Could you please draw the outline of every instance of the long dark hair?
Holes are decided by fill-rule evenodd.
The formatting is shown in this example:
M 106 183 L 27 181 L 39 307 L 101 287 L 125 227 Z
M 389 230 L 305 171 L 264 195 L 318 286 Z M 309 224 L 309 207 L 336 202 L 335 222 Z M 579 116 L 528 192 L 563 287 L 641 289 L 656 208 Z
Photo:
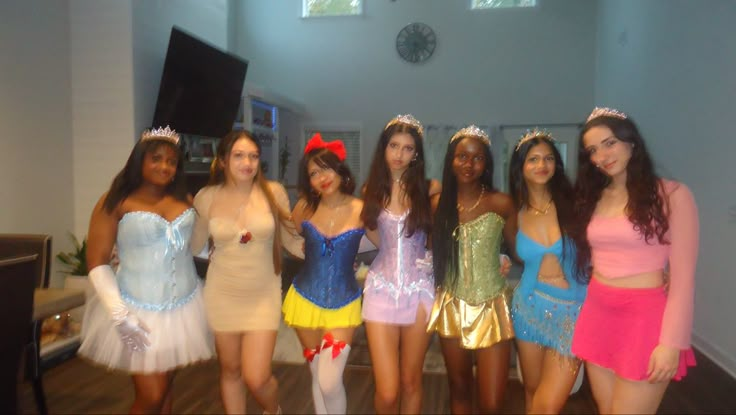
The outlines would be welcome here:
M 453 233 L 459 224 L 457 205 L 458 184 L 453 169 L 453 162 L 457 145 L 465 138 L 470 137 L 477 139 L 473 136 L 461 136 L 449 143 L 445 154 L 442 179 L 442 188 L 432 230 L 433 265 L 434 269 L 436 286 L 442 287 L 449 270 L 456 269 L 458 263 L 459 247 L 457 239 L 453 237 Z M 493 158 L 490 146 L 483 144 L 485 159 L 485 169 L 479 180 L 489 193 L 496 192 L 493 182 L 493 171 L 494 167 Z M 454 284 L 455 280 L 447 282 Z M 458 273 L 451 273 L 454 277 Z
M 392 181 L 390 170 L 386 162 L 386 149 L 392 136 L 401 133 L 409 134 L 413 138 L 415 147 L 415 157 L 402 175 L 402 182 L 405 183 L 406 194 L 410 202 L 410 210 L 405 224 L 404 234 L 409 238 L 418 228 L 428 234 L 431 226 L 431 210 L 429 198 L 429 186 L 425 176 L 425 162 L 422 136 L 415 126 L 399 122 L 395 123 L 384 129 L 380 137 L 374 154 L 365 188 L 363 209 L 361 213 L 361 219 L 367 228 L 372 230 L 377 228 L 377 219 L 381 211 L 390 201 Z
M 558 224 L 563 240 L 563 260 L 571 248 L 567 242 L 570 235 L 574 220 L 574 203 L 574 191 L 572 183 L 566 175 L 561 155 L 550 135 L 542 134 L 523 142 L 512 154 L 509 166 L 509 189 L 517 211 L 521 210 L 524 206 L 529 204 L 529 193 L 526 181 L 523 174 L 524 165 L 529 151 L 534 147 L 540 144 L 547 144 L 551 150 L 555 161 L 555 172 L 546 185 L 555 207 Z M 585 279 L 576 273 L 575 278 L 579 280 Z
M 655 173 L 652 161 L 641 136 L 635 124 L 630 118 L 622 119 L 610 116 L 600 116 L 585 123 L 579 135 L 578 168 L 575 189 L 575 225 L 572 233 L 577 246 L 579 274 L 590 278 L 591 250 L 587 237 L 587 228 L 603 190 L 610 184 L 611 179 L 594 166 L 584 146 L 583 137 L 591 128 L 599 126 L 607 127 L 618 140 L 631 144 L 631 156 L 626 167 L 627 176 L 626 185 L 628 200 L 625 211 L 629 221 L 633 223 L 634 229 L 642 235 L 647 243 L 655 237 L 660 244 L 669 244 L 665 236 L 669 229 L 668 214 L 669 209 L 660 178 Z
M 313 213 L 315 212 L 321 199 L 321 195 L 313 190 L 311 186 L 308 170 L 308 165 L 311 160 L 321 168 L 332 169 L 341 177 L 340 192 L 346 194 L 352 194 L 355 190 L 356 184 L 353 176 L 347 165 L 342 161 L 340 161 L 336 154 L 325 148 L 319 148 L 310 151 L 301 158 L 299 167 L 298 188 L 300 197 L 306 201 L 308 210 Z
M 261 143 L 253 137 L 252 133 L 246 130 L 238 129 L 230 132 L 221 139 L 218 144 L 216 156 L 211 165 L 210 172 L 210 179 L 208 185 L 218 185 L 222 184 L 226 181 L 225 164 L 229 159 L 233 147 L 236 142 L 241 139 L 246 139 L 253 143 L 257 148 L 259 155 L 261 154 Z M 274 220 L 273 261 L 274 269 L 276 274 L 281 273 L 281 237 L 280 226 L 282 226 L 282 221 L 287 221 L 289 217 L 289 212 L 283 212 L 276 202 L 274 197 L 259 163 L 257 171 L 254 178 L 254 182 L 265 195 Z
M 134 191 L 143 184 L 142 166 L 146 154 L 154 152 L 161 146 L 167 146 L 175 152 L 177 159 L 176 171 L 173 180 L 165 189 L 165 193 L 185 203 L 190 204 L 183 166 L 184 161 L 180 147 L 170 141 L 153 137 L 145 140 L 139 140 L 133 148 L 125 165 L 113 180 L 103 203 L 104 210 L 111 213 Z

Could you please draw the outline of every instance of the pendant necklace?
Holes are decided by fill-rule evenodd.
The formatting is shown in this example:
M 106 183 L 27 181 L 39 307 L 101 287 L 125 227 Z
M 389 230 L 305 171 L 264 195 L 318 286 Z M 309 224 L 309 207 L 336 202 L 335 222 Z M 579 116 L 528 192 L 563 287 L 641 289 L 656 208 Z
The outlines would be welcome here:
M 540 209 L 535 207 L 530 203 L 529 202 L 528 207 L 532 209 L 532 214 L 536 216 L 545 215 L 549 212 L 550 207 L 551 207 L 552 200 L 550 197 L 550 199 L 547 203 L 543 209 Z

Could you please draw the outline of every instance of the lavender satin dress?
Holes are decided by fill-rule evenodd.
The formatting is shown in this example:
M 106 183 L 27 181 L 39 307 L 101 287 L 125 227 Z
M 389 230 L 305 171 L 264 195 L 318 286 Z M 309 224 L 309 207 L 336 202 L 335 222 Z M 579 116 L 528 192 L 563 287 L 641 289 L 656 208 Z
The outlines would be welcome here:
M 362 314 L 364 320 L 401 325 L 410 325 L 415 322 L 418 307 L 423 306 L 428 319 L 433 304 L 435 291 L 433 275 L 429 267 L 420 265 L 416 261 L 424 258 L 427 234 L 418 229 L 408 238 L 403 231 L 409 211 L 397 216 L 384 209 L 378 216 L 377 225 L 380 241 L 379 253 L 371 264 L 365 281 Z

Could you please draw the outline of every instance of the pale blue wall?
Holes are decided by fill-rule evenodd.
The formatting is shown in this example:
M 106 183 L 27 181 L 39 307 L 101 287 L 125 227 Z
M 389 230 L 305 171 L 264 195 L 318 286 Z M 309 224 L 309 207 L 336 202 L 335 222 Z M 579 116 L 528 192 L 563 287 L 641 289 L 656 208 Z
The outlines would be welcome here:
M 578 122 L 593 102 L 595 19 L 596 3 L 585 0 L 541 1 L 535 9 L 470 11 L 467 1 L 428 0 L 366 1 L 363 17 L 301 19 L 301 1 L 233 0 L 232 50 L 251 61 L 246 81 L 261 85 L 304 103 L 308 112 L 306 122 L 331 124 L 350 122 L 361 125 L 364 139 L 361 179 L 365 177 L 375 141 L 385 123 L 396 114 L 410 112 L 426 123 L 432 122 L 489 124 L 539 122 Z M 430 25 L 438 36 L 436 52 L 428 62 L 417 66 L 402 61 L 395 50 L 396 35 L 403 26 L 416 20 Z

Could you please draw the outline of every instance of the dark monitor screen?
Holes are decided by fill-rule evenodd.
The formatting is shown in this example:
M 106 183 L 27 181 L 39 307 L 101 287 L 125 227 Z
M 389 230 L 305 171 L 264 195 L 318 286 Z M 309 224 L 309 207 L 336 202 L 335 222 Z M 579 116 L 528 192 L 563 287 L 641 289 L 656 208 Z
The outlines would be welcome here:
M 213 137 L 221 137 L 231 130 L 239 109 L 242 90 L 248 65 L 248 61 L 223 51 L 200 40 L 176 27 L 172 27 L 167 53 L 163 70 L 152 126 L 156 128 L 168 125 L 179 133 Z

